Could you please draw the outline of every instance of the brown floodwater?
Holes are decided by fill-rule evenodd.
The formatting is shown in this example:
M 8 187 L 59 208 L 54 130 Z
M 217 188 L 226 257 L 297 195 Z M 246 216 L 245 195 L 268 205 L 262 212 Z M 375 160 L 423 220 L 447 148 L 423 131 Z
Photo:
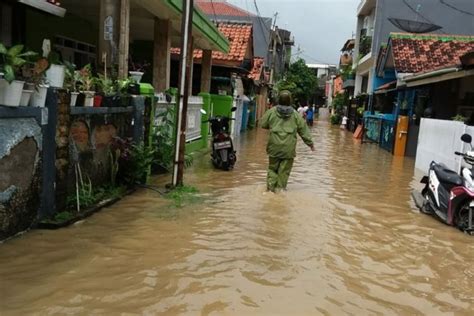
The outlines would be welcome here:
M 312 130 L 318 150 L 313 154 L 301 143 L 298 148 L 298 156 L 287 192 L 276 195 L 265 193 L 266 158 L 265 153 L 266 133 L 262 131 L 246 133 L 237 141 L 239 160 L 234 171 L 228 173 L 213 170 L 206 156 L 187 172 L 186 183 L 199 187 L 202 198 L 182 208 L 172 207 L 154 191 L 143 189 L 84 221 L 57 231 L 36 230 L 0 245 L 0 315 L 9 315 L 345 315 L 411 315 L 474 314 L 474 239 L 417 211 L 410 199 L 410 190 L 418 185 L 413 160 L 396 158 L 376 146 L 354 142 L 351 134 L 318 122 Z

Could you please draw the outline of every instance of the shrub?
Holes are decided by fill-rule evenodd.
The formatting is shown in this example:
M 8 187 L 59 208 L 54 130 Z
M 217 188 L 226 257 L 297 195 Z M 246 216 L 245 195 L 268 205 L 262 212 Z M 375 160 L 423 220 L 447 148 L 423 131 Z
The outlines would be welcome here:
M 335 115 L 331 115 L 330 120 L 331 124 L 336 125 L 340 124 L 341 120 L 341 116 L 338 114 L 333 114 Z

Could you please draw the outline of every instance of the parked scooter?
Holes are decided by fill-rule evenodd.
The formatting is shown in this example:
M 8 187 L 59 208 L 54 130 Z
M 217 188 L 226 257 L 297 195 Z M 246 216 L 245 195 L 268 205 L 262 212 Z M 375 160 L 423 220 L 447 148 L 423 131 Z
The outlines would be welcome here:
M 211 126 L 212 136 L 212 148 L 211 159 L 214 167 L 227 171 L 233 169 L 234 166 L 237 159 L 236 152 L 234 148 L 232 139 L 230 135 L 230 121 L 235 119 L 230 118 L 229 116 L 219 116 L 211 117 L 205 122 L 209 122 Z M 238 109 L 234 107 L 231 110 L 232 113 Z M 204 114 L 206 113 L 202 111 Z
M 426 184 L 421 193 L 414 191 L 412 195 L 415 202 L 420 211 L 426 214 L 431 214 L 444 223 L 454 226 L 467 233 L 474 234 L 473 220 L 474 208 L 474 184 L 472 171 L 472 166 L 474 166 L 474 153 L 472 145 L 472 137 L 465 133 L 461 138 L 462 141 L 470 145 L 470 150 L 465 153 L 455 152 L 456 155 L 462 156 L 464 161 L 471 166 L 471 168 L 463 168 L 460 175 L 449 169 L 442 163 L 431 162 L 428 175 L 422 178 L 421 183 Z

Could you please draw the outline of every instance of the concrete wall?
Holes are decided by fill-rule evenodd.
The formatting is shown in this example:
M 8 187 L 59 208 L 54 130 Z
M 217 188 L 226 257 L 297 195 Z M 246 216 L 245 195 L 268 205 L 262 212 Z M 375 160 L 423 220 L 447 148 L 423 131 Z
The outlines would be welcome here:
M 0 118 L 0 240 L 27 229 L 36 221 L 40 202 L 40 191 L 42 139 L 42 128 L 34 118 Z
M 443 163 L 449 168 L 456 171 L 460 170 L 461 163 L 462 159 L 454 154 L 455 151 L 463 152 L 469 147 L 460 140 L 462 134 L 467 133 L 474 136 L 474 128 L 466 125 L 460 122 L 443 120 L 427 119 L 422 119 L 420 126 L 415 168 L 422 172 L 427 173 L 431 161 L 435 161 L 439 163 Z

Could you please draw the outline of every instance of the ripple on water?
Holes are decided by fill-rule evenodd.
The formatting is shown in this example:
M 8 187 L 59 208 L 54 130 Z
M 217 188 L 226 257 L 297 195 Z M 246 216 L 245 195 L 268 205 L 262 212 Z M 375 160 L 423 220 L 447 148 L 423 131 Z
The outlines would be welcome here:
M 267 158 L 265 154 L 266 132 L 248 132 L 236 141 L 239 159 L 234 172 L 213 171 L 206 156 L 187 173 L 186 181 L 199 187 L 204 199 L 182 209 L 170 208 L 156 192 L 141 190 L 79 224 L 59 231 L 34 231 L 0 246 L 0 278 L 2 282 L 1 315 L 52 314 L 121 314 L 174 315 L 180 314 L 253 315 L 382 314 L 386 315 L 470 313 L 474 308 L 472 289 L 474 249 L 472 239 L 416 211 L 410 199 L 411 188 L 416 184 L 412 159 L 397 159 L 374 145 L 356 143 L 348 133 L 318 122 L 312 130 L 316 140 L 317 153 L 312 153 L 300 142 L 288 192 L 275 195 L 264 192 Z

